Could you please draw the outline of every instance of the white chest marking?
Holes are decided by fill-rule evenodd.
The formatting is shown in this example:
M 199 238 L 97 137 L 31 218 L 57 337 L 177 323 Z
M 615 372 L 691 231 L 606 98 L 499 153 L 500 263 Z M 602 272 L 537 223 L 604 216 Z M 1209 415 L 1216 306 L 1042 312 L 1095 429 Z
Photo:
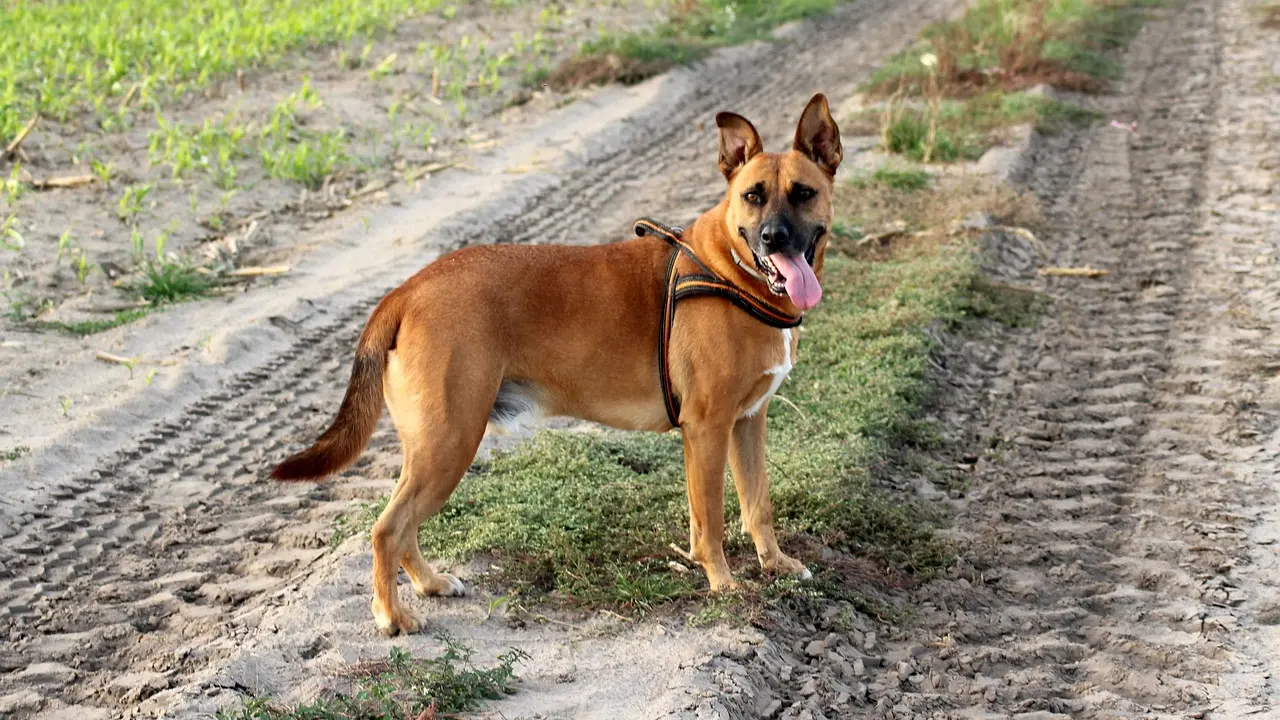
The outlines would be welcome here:
M 783 344 L 783 358 L 780 364 L 765 370 L 764 374 L 772 376 L 772 380 L 768 389 L 756 402 L 744 411 L 740 417 L 752 417 L 758 412 L 768 399 L 774 395 L 793 367 L 791 350 L 792 342 L 792 329 L 781 329 Z

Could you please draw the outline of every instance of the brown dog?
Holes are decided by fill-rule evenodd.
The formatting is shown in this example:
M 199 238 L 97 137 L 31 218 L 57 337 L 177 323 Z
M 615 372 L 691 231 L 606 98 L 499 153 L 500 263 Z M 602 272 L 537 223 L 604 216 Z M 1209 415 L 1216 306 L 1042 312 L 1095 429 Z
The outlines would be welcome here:
M 321 478 L 353 462 L 363 450 L 386 403 L 404 448 L 403 470 L 388 505 L 372 529 L 375 624 L 385 633 L 416 632 L 420 621 L 401 604 L 395 585 L 402 566 L 419 594 L 459 595 L 465 592 L 459 579 L 433 571 L 421 554 L 416 535 L 422 522 L 440 510 L 466 472 L 490 423 L 503 425 L 526 413 L 572 416 L 628 430 L 671 430 L 665 385 L 679 401 L 677 423 L 682 428 L 691 524 L 689 556 L 705 568 L 712 591 L 736 587 L 723 551 L 723 486 L 727 459 L 739 493 L 743 521 L 765 569 L 808 578 L 805 565 L 781 552 L 775 538 L 765 465 L 766 406 L 796 360 L 797 332 L 767 325 L 721 297 L 688 297 L 675 306 L 668 343 L 662 335 L 668 267 L 712 272 L 744 294 L 796 318 L 819 302 L 821 265 L 831 220 L 833 177 L 843 156 L 839 133 L 824 96 L 816 94 L 804 109 L 790 152 L 766 154 L 754 126 L 740 115 L 719 113 L 720 168 L 729 183 L 724 199 L 682 234 L 704 267 L 683 255 L 670 267 L 672 247 L 654 236 L 595 247 L 494 245 L 464 249 L 441 257 L 381 300 L 359 340 L 349 385 L 335 421 L 312 447 L 283 461 L 272 474 L 281 481 Z M 665 344 L 667 362 L 660 373 L 658 355 Z

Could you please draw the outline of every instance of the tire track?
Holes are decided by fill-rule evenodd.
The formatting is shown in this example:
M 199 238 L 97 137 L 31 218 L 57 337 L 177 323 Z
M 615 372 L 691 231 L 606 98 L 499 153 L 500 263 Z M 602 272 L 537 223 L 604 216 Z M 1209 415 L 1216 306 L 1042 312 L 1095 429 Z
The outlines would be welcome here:
M 1280 222 L 1273 174 L 1277 146 L 1276 93 L 1262 81 L 1278 43 L 1261 35 L 1244 1 L 1192 0 L 1149 24 L 1130 50 L 1126 78 L 1115 97 L 1102 100 L 1108 116 L 1137 123 L 1137 134 L 1107 126 L 1042 144 L 1029 183 L 1044 205 L 1051 265 L 1108 267 L 1108 278 L 1044 280 L 1055 302 L 1035 332 L 969 344 L 958 363 L 953 424 L 982 450 L 969 496 L 958 505 L 955 523 L 972 547 L 951 578 L 924 588 L 918 627 L 896 631 L 885 657 L 891 670 L 871 683 L 867 700 L 882 717 L 1034 713 L 1036 717 L 1236 717 L 1276 711 L 1272 697 L 1279 577 L 1270 543 L 1277 541 L 1275 463 L 1280 454 L 1280 394 L 1272 378 L 1280 356 L 1280 275 L 1275 262 Z M 981 397 L 968 390 L 981 377 Z
M 57 489 L 39 511 L 22 516 L 0 546 L 0 634 L 10 651 L 0 661 L 0 696 L 17 715 L 40 708 L 45 698 L 125 708 L 179 683 L 182 677 L 229 654 L 239 638 L 255 627 L 265 605 L 278 603 L 298 576 L 325 551 L 332 517 L 371 485 L 364 476 L 388 477 L 395 469 L 374 467 L 369 456 L 346 475 L 351 482 L 324 486 L 271 484 L 263 469 L 289 447 L 308 440 L 325 423 L 345 384 L 350 350 L 368 311 L 387 288 L 376 288 L 324 326 L 302 334 L 291 349 L 184 409 L 177 419 L 155 425 L 131 447 Z M 766 51 L 710 62 L 695 77 L 696 100 L 637 119 L 640 134 L 622 147 L 596 149 L 583 158 L 583 171 L 512 204 L 467 215 L 439 233 L 445 248 L 483 242 L 583 242 L 576 229 L 598 227 L 598 218 L 661 212 L 670 205 L 648 203 L 653 199 L 715 198 L 720 189 L 710 153 L 713 134 L 695 131 L 697 122 L 728 106 L 747 110 L 765 133 L 782 134 L 812 90 L 845 88 L 863 77 L 874 61 L 903 47 L 928 23 L 958 6 L 955 0 L 871 1 L 845 8 L 824 22 L 802 26 L 803 40 L 781 40 Z M 394 446 L 394 435 L 384 426 L 374 438 L 375 449 Z

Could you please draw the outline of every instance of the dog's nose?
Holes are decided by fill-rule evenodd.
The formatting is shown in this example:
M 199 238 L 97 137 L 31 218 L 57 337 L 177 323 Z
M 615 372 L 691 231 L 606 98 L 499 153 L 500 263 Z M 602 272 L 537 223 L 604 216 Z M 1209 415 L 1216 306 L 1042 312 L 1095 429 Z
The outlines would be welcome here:
M 761 240 L 766 249 L 771 250 L 779 250 L 786 247 L 790 238 L 790 231 L 785 222 L 781 221 L 772 221 L 762 226 L 760 232 L 761 236 Z

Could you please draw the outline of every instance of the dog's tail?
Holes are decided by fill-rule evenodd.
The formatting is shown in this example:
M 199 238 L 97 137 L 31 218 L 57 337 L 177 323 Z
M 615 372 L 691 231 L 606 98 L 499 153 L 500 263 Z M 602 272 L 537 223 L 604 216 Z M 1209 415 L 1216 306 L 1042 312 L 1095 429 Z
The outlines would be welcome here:
M 372 314 L 358 342 L 349 384 L 337 415 L 331 425 L 312 446 L 286 459 L 271 471 L 275 480 L 288 481 L 319 479 L 343 468 L 355 461 L 363 450 L 375 428 L 383 408 L 383 379 L 388 353 L 395 343 L 402 319 L 404 302 L 400 292 L 392 292 L 380 302 Z

